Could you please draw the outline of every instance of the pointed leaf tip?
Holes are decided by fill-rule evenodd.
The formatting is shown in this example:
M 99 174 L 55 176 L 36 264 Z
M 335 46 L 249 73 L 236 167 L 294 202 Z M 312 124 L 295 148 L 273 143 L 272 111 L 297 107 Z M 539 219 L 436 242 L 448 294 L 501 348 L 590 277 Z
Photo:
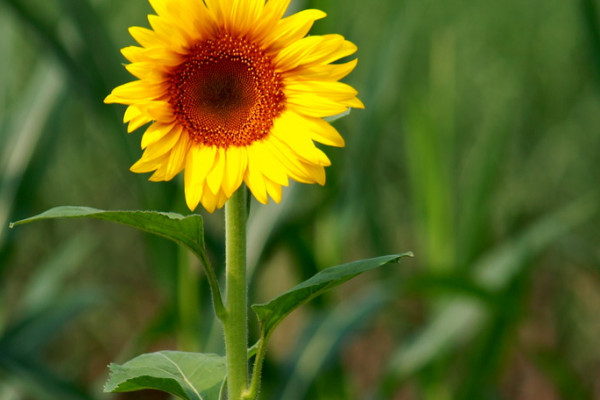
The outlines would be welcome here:
M 402 257 L 413 256 L 412 252 L 395 255 L 391 255 L 353 262 L 328 268 L 321 271 L 309 279 L 297 285 L 291 289 L 267 303 L 251 305 L 259 320 L 263 337 L 268 337 L 278 324 L 295 309 L 321 294 L 345 282 L 362 273 L 390 263 L 397 263 Z

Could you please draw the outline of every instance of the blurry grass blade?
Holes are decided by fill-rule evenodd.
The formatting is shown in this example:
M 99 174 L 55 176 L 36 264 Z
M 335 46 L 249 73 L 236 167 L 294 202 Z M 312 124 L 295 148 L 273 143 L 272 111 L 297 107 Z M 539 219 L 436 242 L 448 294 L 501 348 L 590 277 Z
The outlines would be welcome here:
M 469 266 L 485 246 L 490 226 L 489 222 L 492 200 L 496 192 L 497 178 L 503 166 L 505 151 L 509 142 L 505 133 L 511 129 L 487 128 L 474 146 L 473 155 L 465 164 L 464 171 L 471 171 L 463 176 L 464 186 L 460 191 L 462 200 L 459 204 L 461 218 L 458 222 L 457 253 L 457 265 L 463 268 Z M 515 102 L 510 96 L 511 104 Z M 503 124 L 498 121 L 495 126 Z
M 598 210 L 598 200 L 595 194 L 580 199 L 554 213 L 542 218 L 518 236 L 492 251 L 472 267 L 475 272 L 474 280 L 487 290 L 500 290 L 519 274 L 521 268 L 529 260 L 545 249 L 569 230 L 590 218 Z M 413 341 L 401 346 L 391 359 L 387 383 L 400 381 L 413 374 L 457 344 L 470 340 L 481 327 L 487 315 L 484 303 L 470 299 L 455 299 L 444 304 L 442 308 L 434 315 L 429 323 Z
M 357 299 L 343 303 L 329 311 L 305 330 L 304 336 L 297 344 L 290 356 L 286 370 L 286 375 L 281 378 L 282 384 L 278 398 L 289 400 L 298 400 L 306 398 L 306 393 L 323 368 L 331 359 L 339 354 L 345 339 L 355 333 L 358 327 L 366 325 L 379 308 L 389 300 L 390 292 L 378 284 L 366 290 Z
M 20 396 L 18 399 L 29 398 L 39 400 L 92 400 L 95 398 L 72 383 L 67 381 L 53 373 L 44 366 L 35 361 L 28 358 L 20 358 L 0 351 L 0 366 L 4 373 L 8 373 L 15 378 L 12 382 L 21 389 L 22 393 L 27 393 L 29 397 Z
M 479 284 L 459 273 L 445 274 L 431 273 L 425 272 L 414 276 L 406 280 L 406 288 L 409 293 L 414 293 L 423 296 L 439 296 L 444 295 L 464 297 L 465 296 L 472 297 L 483 302 L 495 302 L 497 298 L 495 294 L 484 288 Z
M 390 369 L 394 381 L 408 377 L 433 360 L 460 342 L 468 340 L 473 332 L 480 327 L 485 315 L 485 310 L 482 305 L 470 300 L 463 300 L 457 299 L 451 301 L 439 312 L 434 314 L 427 326 L 411 341 L 404 346 L 400 346 L 392 358 Z
M 27 312 L 36 311 L 47 306 L 49 302 L 60 297 L 61 292 L 64 288 L 63 283 L 75 269 L 84 265 L 84 261 L 94 247 L 97 242 L 87 233 L 82 233 L 66 242 L 53 252 L 50 258 L 42 264 L 32 278 L 23 291 L 22 304 L 23 309 Z
M 121 64 L 121 60 L 117 51 L 117 47 L 108 33 L 105 25 L 89 0 L 61 0 L 65 14 L 70 16 L 73 23 L 84 43 L 93 43 L 93 46 L 84 46 L 81 50 L 85 55 L 80 58 L 86 69 L 93 70 L 94 83 L 98 85 L 97 91 L 100 97 L 104 97 L 109 92 L 112 85 L 124 75 L 124 71 Z
M 58 37 L 54 30 L 42 16 L 36 14 L 29 2 L 25 5 L 21 0 L 0 0 L 9 5 L 21 19 L 36 35 L 38 39 L 42 44 L 41 48 L 50 50 L 65 69 L 68 76 L 75 79 L 77 83 L 81 85 L 85 88 L 89 88 L 88 81 L 83 70 L 78 65 L 75 59 L 69 53 L 64 45 Z
M 88 207 L 62 206 L 53 208 L 39 215 L 9 224 L 11 227 L 40 220 L 62 218 L 94 218 L 123 224 L 140 230 L 167 238 L 186 247 L 203 260 L 206 258 L 203 237 L 203 218 L 197 214 L 185 216 L 180 214 L 151 211 L 107 211 Z
M 520 271 L 519 266 L 523 265 L 524 261 L 536 256 L 570 230 L 594 216 L 598 211 L 600 205 L 598 195 L 592 193 L 573 202 L 557 211 L 542 218 L 537 222 L 533 224 L 520 235 L 509 241 L 480 259 L 473 269 L 474 273 L 474 280 L 488 289 L 497 290 L 508 284 Z
M 222 384 L 226 374 L 225 358 L 214 354 L 191 353 L 168 351 L 162 351 L 156 353 L 144 354 L 133 359 L 122 365 L 110 364 L 111 374 L 104 388 L 105 392 L 126 392 L 148 389 L 160 390 L 187 400 L 218 400 Z
M 84 293 L 75 293 L 63 299 L 55 299 L 51 302 L 47 302 L 46 307 L 38 310 L 34 313 L 26 316 L 7 328 L 0 340 L 0 353 L 19 354 L 25 356 L 34 356 L 53 338 L 57 335 L 64 326 L 74 318 L 92 305 L 98 303 L 101 297 L 95 292 L 89 290 Z
M 12 120 L 3 120 L 0 129 L 4 136 L 3 147 L 0 151 L 0 245 L 3 241 L 13 202 L 24 173 L 29 165 L 33 154 L 47 121 L 51 117 L 50 113 L 60 96 L 63 80 L 51 64 L 43 63 L 36 69 L 19 101 L 8 115 L 14 116 Z
M 423 244 L 428 259 L 424 262 L 433 272 L 447 272 L 452 268 L 454 261 L 454 244 L 455 238 L 453 223 L 452 180 L 449 175 L 449 168 L 451 155 L 442 139 L 442 128 L 437 125 L 435 119 L 431 117 L 431 106 L 424 100 L 415 100 L 413 105 L 407 112 L 405 141 L 406 157 L 408 161 L 414 208 L 418 214 L 417 218 L 419 233 L 419 237 Z
M 261 325 L 261 329 L 263 337 L 268 337 L 276 326 L 288 315 L 296 308 L 325 292 L 345 282 L 362 273 L 387 264 L 398 262 L 400 258 L 413 255 L 410 253 L 406 253 L 399 255 L 390 255 L 366 260 L 362 260 L 350 263 L 327 268 L 318 273 L 311 278 L 297 285 L 288 291 L 272 300 L 267 303 L 251 305 L 257 315 Z

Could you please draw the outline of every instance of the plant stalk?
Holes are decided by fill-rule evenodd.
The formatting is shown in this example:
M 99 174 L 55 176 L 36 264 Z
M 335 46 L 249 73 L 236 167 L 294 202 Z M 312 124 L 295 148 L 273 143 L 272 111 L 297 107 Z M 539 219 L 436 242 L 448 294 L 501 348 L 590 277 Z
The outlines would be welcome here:
M 248 336 L 247 307 L 246 251 L 246 223 L 247 217 L 246 188 L 242 185 L 227 202 L 225 208 L 226 242 L 226 299 L 227 315 L 223 322 L 224 328 L 226 352 L 228 400 L 241 400 L 248 385 L 248 368 L 247 345 Z
M 245 392 L 243 396 L 243 400 L 255 400 L 257 397 L 259 392 L 261 380 L 262 368 L 265 356 L 266 350 L 266 346 L 268 342 L 270 335 L 265 336 L 261 334 L 261 338 L 258 344 L 257 352 L 255 358 L 251 381 L 249 389 Z

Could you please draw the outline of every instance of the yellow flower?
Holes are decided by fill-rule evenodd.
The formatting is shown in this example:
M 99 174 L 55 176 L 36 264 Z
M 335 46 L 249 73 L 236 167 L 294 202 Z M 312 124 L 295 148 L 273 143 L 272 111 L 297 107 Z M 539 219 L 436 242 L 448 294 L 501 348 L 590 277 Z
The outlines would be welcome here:
M 131 63 L 125 66 L 138 79 L 115 88 L 104 102 L 128 105 L 124 118 L 130 133 L 151 121 L 141 140 L 143 155 L 130 169 L 138 173 L 154 172 L 150 181 L 169 181 L 184 169 L 185 196 L 188 207 L 193 211 L 200 202 L 210 212 L 221 207 L 244 181 L 260 203 L 267 203 L 269 195 L 275 202 L 280 202 L 282 185 L 287 186 L 290 178 L 303 183 L 325 183 L 324 167 L 331 165 L 328 157 L 314 145 L 314 141 L 331 146 L 344 146 L 344 139 L 322 118 L 342 113 L 351 107 L 364 108 L 354 88 L 338 81 L 354 70 L 357 60 L 338 64 L 334 62 L 355 52 L 357 47 L 340 35 L 306 36 L 315 20 L 325 17 L 324 11 L 310 9 L 282 18 L 291 0 L 189 0 L 149 0 L 157 15 L 148 15 L 151 28 L 131 27 L 128 31 L 140 45 L 123 48 L 122 53 Z

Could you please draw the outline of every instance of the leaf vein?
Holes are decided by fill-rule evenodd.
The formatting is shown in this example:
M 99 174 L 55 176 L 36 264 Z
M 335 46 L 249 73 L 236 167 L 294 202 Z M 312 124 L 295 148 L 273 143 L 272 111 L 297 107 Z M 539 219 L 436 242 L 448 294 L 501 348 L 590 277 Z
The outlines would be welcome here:
M 200 400 L 202 399 L 202 397 L 193 385 L 188 379 L 187 377 L 178 365 L 172 360 L 168 357 L 162 353 L 158 353 L 176 367 L 179 372 L 184 380 L 189 386 L 191 388 L 198 398 Z

